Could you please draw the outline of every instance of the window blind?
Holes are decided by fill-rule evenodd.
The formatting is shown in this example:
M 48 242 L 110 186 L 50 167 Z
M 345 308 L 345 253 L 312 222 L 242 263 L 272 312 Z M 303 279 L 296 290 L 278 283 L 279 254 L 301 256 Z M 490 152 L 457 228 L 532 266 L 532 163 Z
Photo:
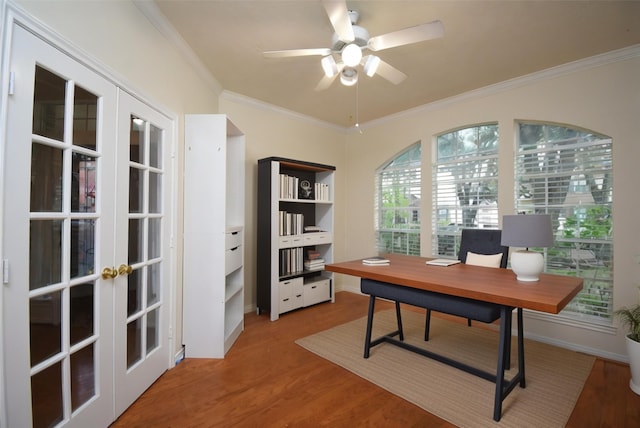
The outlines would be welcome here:
M 498 228 L 497 194 L 498 190 L 498 133 L 497 124 L 486 124 L 457 130 L 437 136 L 435 147 L 435 161 L 433 165 L 433 181 L 432 195 L 434 208 L 432 222 L 434 231 L 432 248 L 434 255 L 456 258 L 458 253 L 461 230 L 465 228 Z
M 555 240 L 554 247 L 545 249 L 546 272 L 582 277 L 584 281 L 584 290 L 564 309 L 563 314 L 578 319 L 588 319 L 595 322 L 610 323 L 612 312 L 613 278 L 612 230 L 613 226 L 611 211 L 613 194 L 612 171 L 612 141 L 608 137 L 582 130 L 553 124 L 520 122 L 518 126 L 518 138 L 515 163 L 516 189 L 516 211 L 521 212 L 551 214 Z
M 417 142 L 401 153 L 376 172 L 376 194 L 375 219 L 378 251 L 382 253 L 395 253 L 415 255 L 420 255 L 420 211 L 421 189 L 421 143 Z

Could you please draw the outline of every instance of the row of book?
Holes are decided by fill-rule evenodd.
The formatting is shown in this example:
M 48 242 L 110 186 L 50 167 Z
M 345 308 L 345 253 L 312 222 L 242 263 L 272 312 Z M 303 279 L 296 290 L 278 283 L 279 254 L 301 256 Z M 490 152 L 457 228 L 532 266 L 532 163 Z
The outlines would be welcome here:
M 279 195 L 281 199 L 298 199 L 299 178 L 294 176 L 290 176 L 286 174 L 279 174 L 280 181 L 279 190 Z
M 330 201 L 330 196 L 329 185 L 324 183 L 317 182 L 312 185 L 308 180 L 302 180 L 298 177 L 281 174 L 279 176 L 280 181 L 279 186 L 279 195 L 280 199 L 313 199 L 323 201 Z
M 315 198 L 316 200 L 325 201 L 330 201 L 329 186 L 328 184 L 322 183 L 315 183 L 314 187 L 315 193 Z
M 325 261 L 318 252 L 308 248 L 306 258 L 302 247 L 293 248 L 280 250 L 280 264 L 279 268 L 280 272 L 280 276 L 285 276 L 295 274 L 304 271 L 312 271 L 324 269 Z
M 303 214 L 293 213 L 289 213 L 285 211 L 279 211 L 279 236 L 298 235 L 304 233 L 304 218 Z

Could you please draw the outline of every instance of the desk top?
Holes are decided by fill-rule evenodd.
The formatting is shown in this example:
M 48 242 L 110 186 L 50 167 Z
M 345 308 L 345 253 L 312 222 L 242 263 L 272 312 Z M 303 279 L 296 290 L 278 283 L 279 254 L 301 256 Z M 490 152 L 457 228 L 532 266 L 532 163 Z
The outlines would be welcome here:
M 387 266 L 368 266 L 362 264 L 362 259 L 325 265 L 325 270 L 334 272 L 436 292 L 479 300 L 510 306 L 557 314 L 582 290 L 583 282 L 581 278 L 548 274 L 542 274 L 537 282 L 519 282 L 512 270 L 474 266 L 461 263 L 447 267 L 426 265 L 425 262 L 430 258 L 390 254 L 385 254 L 391 263 Z

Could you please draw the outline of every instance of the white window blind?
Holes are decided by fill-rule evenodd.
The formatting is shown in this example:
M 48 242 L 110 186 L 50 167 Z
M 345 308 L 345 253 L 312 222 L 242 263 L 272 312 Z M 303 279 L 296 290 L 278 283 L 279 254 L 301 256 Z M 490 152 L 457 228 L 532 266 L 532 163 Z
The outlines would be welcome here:
M 498 190 L 498 124 L 486 124 L 457 130 L 437 136 L 433 168 L 433 189 L 432 193 L 433 203 L 433 255 L 457 258 L 462 228 L 498 228 L 497 198 Z
M 421 188 L 421 143 L 417 142 L 401 153 L 378 170 L 376 174 L 376 194 L 375 219 L 378 251 L 382 253 L 396 253 L 414 255 L 420 255 L 420 210 Z
M 521 212 L 551 214 L 555 237 L 554 247 L 545 249 L 546 272 L 580 277 L 584 279 L 584 290 L 564 309 L 563 314 L 575 318 L 608 324 L 611 320 L 612 308 L 613 276 L 612 232 L 613 222 L 611 211 L 613 193 L 612 172 L 612 142 L 610 138 L 587 131 L 554 124 L 520 122 L 518 126 L 518 138 L 515 167 L 516 183 L 516 211 Z

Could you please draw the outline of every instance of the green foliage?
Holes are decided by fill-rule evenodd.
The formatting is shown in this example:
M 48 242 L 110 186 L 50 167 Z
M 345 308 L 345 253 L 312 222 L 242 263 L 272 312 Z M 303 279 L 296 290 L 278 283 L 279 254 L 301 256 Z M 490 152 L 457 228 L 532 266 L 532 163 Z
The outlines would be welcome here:
M 625 307 L 618 310 L 614 313 L 620 320 L 623 325 L 628 329 L 629 333 L 629 337 L 636 342 L 640 342 L 640 305 L 636 305 L 629 308 Z
M 610 236 L 612 228 L 612 220 L 610 208 L 606 206 L 595 206 L 587 209 L 585 215 L 584 219 L 580 219 L 577 215 L 567 217 L 564 224 L 563 236 L 566 238 L 582 238 L 591 239 L 606 238 Z

